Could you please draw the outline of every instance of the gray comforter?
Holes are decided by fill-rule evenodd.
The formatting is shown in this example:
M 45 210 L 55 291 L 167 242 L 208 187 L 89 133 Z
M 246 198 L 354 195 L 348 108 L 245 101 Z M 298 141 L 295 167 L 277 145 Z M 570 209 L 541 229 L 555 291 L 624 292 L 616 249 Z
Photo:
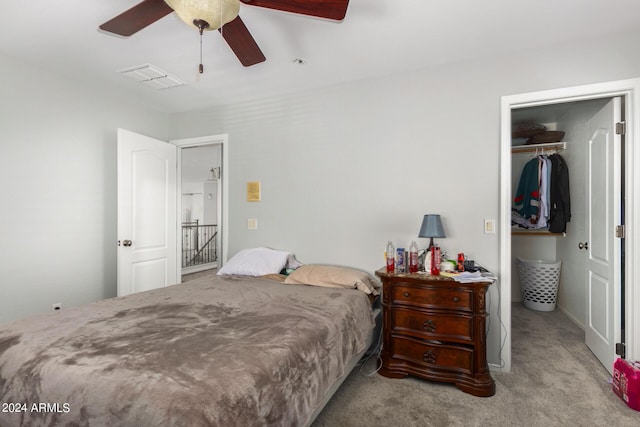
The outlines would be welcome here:
M 0 326 L 0 426 L 72 425 L 77 426 L 263 426 L 303 426 L 333 382 L 345 374 L 345 365 L 352 356 L 362 351 L 373 327 L 373 318 L 369 300 L 363 292 L 349 289 L 334 289 L 282 284 L 271 280 L 245 277 L 216 277 L 85 305 L 34 317 Z

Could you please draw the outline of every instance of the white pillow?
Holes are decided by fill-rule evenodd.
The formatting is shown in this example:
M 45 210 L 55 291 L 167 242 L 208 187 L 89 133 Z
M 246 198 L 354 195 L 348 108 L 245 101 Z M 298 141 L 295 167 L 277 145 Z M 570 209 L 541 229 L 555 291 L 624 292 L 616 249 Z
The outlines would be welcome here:
M 217 275 L 233 275 L 260 276 L 268 274 L 277 274 L 286 266 L 290 258 L 295 259 L 290 252 L 277 250 L 264 247 L 244 249 L 235 254 L 222 268 L 218 270 Z

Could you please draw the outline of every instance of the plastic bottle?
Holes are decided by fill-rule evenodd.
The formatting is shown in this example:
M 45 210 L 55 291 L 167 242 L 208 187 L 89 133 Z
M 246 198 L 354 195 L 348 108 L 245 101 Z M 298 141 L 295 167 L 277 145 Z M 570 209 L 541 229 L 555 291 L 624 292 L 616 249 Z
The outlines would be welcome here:
M 405 271 L 406 257 L 404 248 L 397 248 L 396 251 L 396 265 L 395 269 L 397 273 L 404 273 Z
M 438 245 L 436 244 L 432 249 L 431 270 L 431 275 L 439 275 L 440 273 L 440 261 L 441 263 L 440 249 Z
M 418 247 L 415 241 L 412 241 L 410 245 L 409 254 L 409 273 L 417 273 L 418 271 Z
M 393 243 L 389 240 L 386 247 L 386 269 L 387 273 L 393 273 L 395 270 L 395 249 Z
M 465 258 L 464 253 L 458 253 L 457 264 L 457 271 L 460 272 L 464 272 L 464 266 Z

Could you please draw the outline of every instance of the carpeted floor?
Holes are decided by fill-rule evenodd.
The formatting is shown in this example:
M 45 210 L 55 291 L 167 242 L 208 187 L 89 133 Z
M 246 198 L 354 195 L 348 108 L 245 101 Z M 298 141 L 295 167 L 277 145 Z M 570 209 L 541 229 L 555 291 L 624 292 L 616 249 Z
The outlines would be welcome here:
M 352 372 L 315 421 L 311 427 L 371 427 L 510 426 L 518 425 L 527 427 L 574 426 L 606 426 L 611 427 L 640 426 L 640 413 L 629 408 L 611 391 L 610 375 L 584 344 L 584 332 L 560 311 L 542 312 L 526 309 L 520 304 L 513 304 L 512 309 L 512 369 L 510 373 L 492 372 L 496 385 L 496 394 L 488 398 L 475 397 L 462 392 L 452 385 L 430 382 L 410 377 L 402 379 L 388 379 L 377 374 L 367 375 L 376 368 L 373 360 Z M 214 270 L 182 276 L 185 282 L 202 275 L 215 274 Z
M 487 398 L 474 397 L 458 390 L 455 386 L 435 383 L 409 377 L 402 379 L 388 379 L 376 374 L 366 377 L 362 373 L 374 369 L 373 361 L 361 369 L 355 369 L 315 421 L 312 427 L 442 426 L 640 426 L 640 413 L 629 408 L 611 391 L 608 374 L 584 344 L 584 332 L 558 310 L 551 312 L 532 311 L 516 303 L 512 312 L 513 343 L 512 354 L 512 369 L 510 373 L 492 373 L 498 391 L 494 396 Z

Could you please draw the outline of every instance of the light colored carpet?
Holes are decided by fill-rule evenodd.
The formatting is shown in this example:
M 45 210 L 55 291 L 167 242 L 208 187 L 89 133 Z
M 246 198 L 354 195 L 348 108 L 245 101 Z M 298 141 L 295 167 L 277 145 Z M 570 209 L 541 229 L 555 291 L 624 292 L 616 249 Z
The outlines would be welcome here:
M 551 312 L 536 312 L 515 303 L 512 313 L 513 342 L 512 355 L 512 369 L 510 373 L 493 373 L 497 391 L 494 396 L 487 398 L 474 397 L 458 390 L 455 386 L 435 383 L 409 377 L 402 379 L 389 379 L 376 374 L 365 378 L 361 372 L 373 370 L 374 366 L 371 362 L 360 370 L 354 370 L 315 421 L 312 427 L 441 426 L 633 426 L 640 426 L 640 413 L 629 408 L 611 391 L 608 374 L 584 344 L 584 332 L 558 310 Z

